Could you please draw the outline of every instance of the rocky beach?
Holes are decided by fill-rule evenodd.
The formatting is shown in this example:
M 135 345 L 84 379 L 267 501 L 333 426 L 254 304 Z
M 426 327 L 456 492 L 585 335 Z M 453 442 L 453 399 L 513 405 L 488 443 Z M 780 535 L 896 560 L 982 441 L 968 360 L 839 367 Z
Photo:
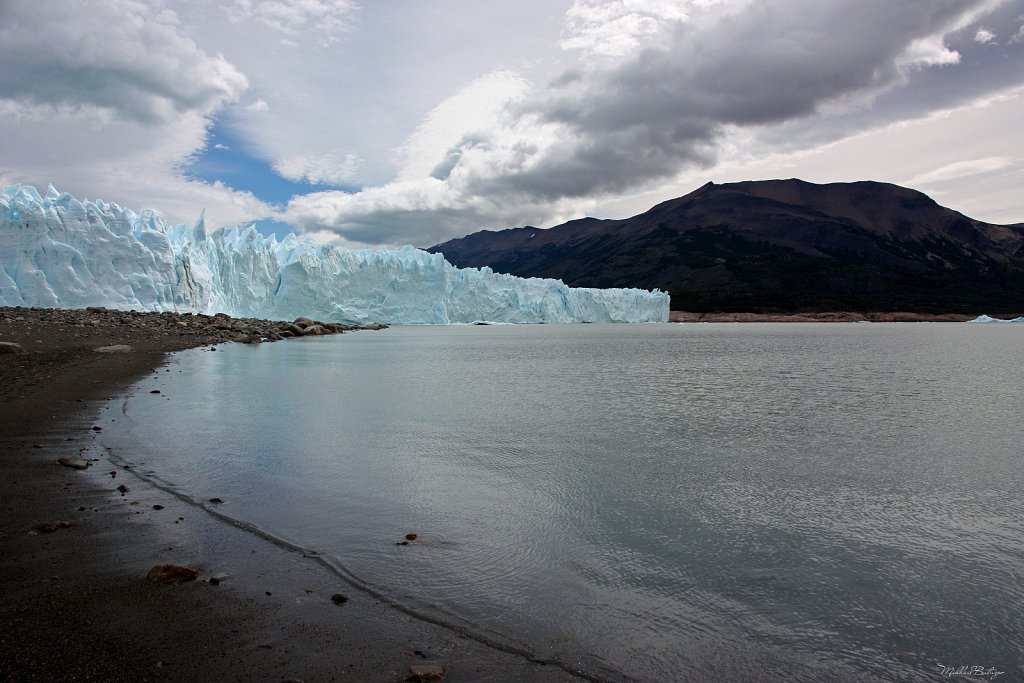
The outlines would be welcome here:
M 507 652 L 439 624 L 419 619 L 354 587 L 301 551 L 275 544 L 152 485 L 111 460 L 97 441 L 103 423 L 117 418 L 109 403 L 143 376 L 172 369 L 170 352 L 231 342 L 254 343 L 342 333 L 385 326 L 350 327 L 304 319 L 286 322 L 172 313 L 142 313 L 99 309 L 75 310 L 0 308 L 0 595 L 0 679 L 23 681 L 270 681 L 567 680 L 577 676 L 521 653 Z

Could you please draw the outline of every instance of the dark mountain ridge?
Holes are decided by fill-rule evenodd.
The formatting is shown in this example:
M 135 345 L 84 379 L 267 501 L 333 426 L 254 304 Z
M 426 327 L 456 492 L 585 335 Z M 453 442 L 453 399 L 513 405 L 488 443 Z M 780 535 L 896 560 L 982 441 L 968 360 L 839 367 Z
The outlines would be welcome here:
M 941 206 L 923 193 L 896 185 L 869 181 L 820 185 L 794 179 L 719 184 L 709 183 L 685 196 L 660 203 L 636 217 L 620 220 L 582 218 L 548 229 L 529 227 L 476 233 L 429 248 L 459 267 L 484 267 L 521 276 L 558 278 L 573 286 L 658 288 L 670 292 L 673 310 L 744 311 L 904 310 L 926 312 L 1018 311 L 1024 307 L 1024 225 L 992 225 Z

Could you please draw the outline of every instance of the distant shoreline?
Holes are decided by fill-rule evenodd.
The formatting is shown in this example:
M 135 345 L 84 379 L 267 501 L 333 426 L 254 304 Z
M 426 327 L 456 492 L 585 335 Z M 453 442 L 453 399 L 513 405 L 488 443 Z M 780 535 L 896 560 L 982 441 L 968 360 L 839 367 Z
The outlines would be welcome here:
M 841 311 L 782 313 L 720 312 L 693 312 L 672 310 L 669 315 L 669 322 L 680 323 L 703 322 L 727 322 L 750 323 L 770 322 L 815 323 L 886 322 L 966 322 L 974 319 L 983 313 L 973 314 L 949 313 L 945 314 L 928 314 L 912 312 L 859 312 Z M 1022 314 L 996 314 L 992 316 L 1008 319 L 1018 317 Z

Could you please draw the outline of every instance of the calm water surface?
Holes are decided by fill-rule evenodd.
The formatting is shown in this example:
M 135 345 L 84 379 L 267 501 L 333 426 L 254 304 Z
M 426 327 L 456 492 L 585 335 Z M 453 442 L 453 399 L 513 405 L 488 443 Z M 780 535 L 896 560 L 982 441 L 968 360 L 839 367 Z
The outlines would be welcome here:
M 171 371 L 140 383 L 126 404 L 128 429 L 150 444 L 150 452 L 135 457 L 171 486 L 201 499 L 220 496 L 224 512 L 333 558 L 358 578 L 414 609 L 523 649 L 616 680 L 945 680 L 938 665 L 996 667 L 1002 681 L 1024 679 L 1024 460 L 1021 445 L 1024 327 L 941 324 L 693 325 L 414 327 L 257 346 L 230 345 L 181 353 Z M 417 532 L 422 540 L 398 547 L 405 532 Z

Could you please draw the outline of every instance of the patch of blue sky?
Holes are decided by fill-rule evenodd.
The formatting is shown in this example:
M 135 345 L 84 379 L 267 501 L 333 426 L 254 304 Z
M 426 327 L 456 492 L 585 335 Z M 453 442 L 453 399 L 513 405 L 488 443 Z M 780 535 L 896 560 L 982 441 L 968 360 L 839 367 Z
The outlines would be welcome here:
M 187 177 L 208 182 L 219 181 L 235 190 L 250 192 L 260 200 L 283 208 L 293 196 L 327 190 L 358 191 L 357 187 L 341 187 L 291 181 L 279 175 L 267 161 L 251 153 L 245 140 L 219 121 L 210 130 L 206 148 L 183 169 Z M 255 221 L 256 228 L 264 235 L 276 234 L 279 238 L 296 231 L 294 227 L 279 221 L 266 219 Z

